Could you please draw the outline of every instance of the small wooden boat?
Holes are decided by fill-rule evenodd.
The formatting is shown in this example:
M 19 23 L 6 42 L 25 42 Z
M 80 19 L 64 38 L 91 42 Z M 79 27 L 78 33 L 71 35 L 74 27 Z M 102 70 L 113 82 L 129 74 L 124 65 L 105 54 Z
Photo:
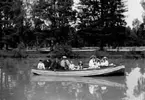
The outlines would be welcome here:
M 125 66 L 123 65 L 119 65 L 121 66 L 109 67 L 97 69 L 91 69 L 77 70 L 73 71 L 75 70 L 71 71 L 57 71 L 45 70 L 33 69 L 30 71 L 34 74 L 38 75 L 51 76 L 84 76 L 88 77 L 91 76 L 95 76 L 110 75 L 114 75 L 112 76 L 117 75 L 124 75 L 125 70 Z
M 117 82 L 112 80 L 102 78 L 98 78 L 84 77 L 71 77 L 57 76 L 33 76 L 32 78 L 31 76 L 31 81 L 34 82 L 71 82 L 82 83 L 95 85 L 104 86 L 117 87 L 121 88 L 125 88 L 125 85 L 122 83 Z

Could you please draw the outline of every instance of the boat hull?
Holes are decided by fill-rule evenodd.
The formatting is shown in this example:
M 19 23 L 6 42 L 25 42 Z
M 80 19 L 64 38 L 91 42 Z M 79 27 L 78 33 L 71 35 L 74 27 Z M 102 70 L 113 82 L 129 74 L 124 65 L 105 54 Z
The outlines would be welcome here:
M 94 69 L 84 70 L 70 71 L 56 71 L 44 70 L 32 69 L 31 72 L 36 75 L 52 76 L 85 76 L 83 77 L 87 76 L 86 77 L 92 76 L 96 76 L 111 75 L 122 75 L 124 74 L 125 66 L 123 65 L 115 67 L 111 67 L 100 69 Z

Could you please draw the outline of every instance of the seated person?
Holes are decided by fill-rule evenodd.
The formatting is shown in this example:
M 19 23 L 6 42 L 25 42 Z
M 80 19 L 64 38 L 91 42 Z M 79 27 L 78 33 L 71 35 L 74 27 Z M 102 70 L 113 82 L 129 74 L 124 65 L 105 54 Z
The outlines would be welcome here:
M 58 70 L 62 70 L 61 65 L 60 67 L 59 59 L 57 58 L 55 58 L 52 62 L 49 68 L 54 71 Z
M 95 64 L 95 68 L 100 68 L 100 59 L 96 58 Z
M 97 67 L 99 67 L 97 62 L 98 58 L 97 60 L 96 56 L 92 55 L 90 58 L 89 65 L 89 69 L 99 68 Z
M 67 70 L 69 69 L 69 65 L 70 63 L 66 56 L 63 56 L 61 61 L 60 62 L 61 67 L 62 67 L 66 70 Z
M 46 69 L 49 69 L 52 62 L 51 59 L 46 59 L 48 60 L 44 60 L 43 62 L 45 66 Z
M 71 70 L 75 70 L 76 69 L 75 66 L 72 61 L 70 61 L 69 68 Z
M 79 61 L 78 66 L 79 68 L 77 69 L 82 70 L 83 68 L 83 62 L 81 61 Z
M 39 62 L 37 66 L 38 69 L 45 69 L 45 66 L 43 62 L 41 61 L 43 60 L 39 60 Z
M 107 58 L 108 57 L 103 57 L 102 59 L 101 66 L 109 66 L 109 62 Z
M 94 68 L 95 64 L 95 60 L 96 58 L 93 54 L 90 58 L 89 64 L 89 68 Z
M 104 66 L 105 64 L 103 57 L 100 61 L 100 66 Z
M 77 66 L 75 66 L 75 70 L 82 70 L 83 68 L 83 62 L 81 61 L 79 61 Z
M 97 58 L 96 60 L 96 64 L 95 68 L 100 68 L 101 64 L 101 60 Z

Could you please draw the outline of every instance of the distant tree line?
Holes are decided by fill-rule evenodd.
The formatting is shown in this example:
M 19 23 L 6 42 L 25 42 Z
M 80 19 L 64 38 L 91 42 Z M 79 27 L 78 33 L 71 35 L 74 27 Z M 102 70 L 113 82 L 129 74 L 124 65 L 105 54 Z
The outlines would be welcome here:
M 137 46 L 145 46 L 145 22 L 140 22 L 137 18 L 133 20 L 132 24 L 133 28 L 132 29 L 129 27 L 126 28 L 129 38 L 127 43 L 126 44 L 126 45 Z
M 130 27 L 126 27 L 125 17 L 124 13 L 127 9 L 123 0 L 81 0 L 76 9 L 72 9 L 73 4 L 73 0 L 34 0 L 33 3 L 26 0 L 1 0 L 0 3 L 0 49 L 4 48 L 9 49 L 9 47 L 13 48 L 17 48 L 21 43 L 25 47 L 43 47 L 54 46 L 60 44 L 65 44 L 73 46 L 71 47 L 94 46 L 99 46 L 101 50 L 105 46 L 117 47 L 120 46 L 138 46 L 145 45 L 144 27 L 144 23 L 140 24 L 135 28 L 131 29 Z M 133 23 L 136 24 L 136 22 Z

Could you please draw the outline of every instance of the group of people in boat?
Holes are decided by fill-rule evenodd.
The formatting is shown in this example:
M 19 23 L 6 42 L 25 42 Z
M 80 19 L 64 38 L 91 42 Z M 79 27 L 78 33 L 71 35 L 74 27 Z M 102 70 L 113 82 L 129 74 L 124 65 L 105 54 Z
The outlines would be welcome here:
M 56 58 L 52 60 L 53 59 L 48 58 L 47 60 L 39 60 L 39 62 L 37 66 L 37 69 L 55 70 L 53 71 L 57 70 L 82 70 L 83 68 L 83 62 L 81 61 L 78 62 L 78 64 L 74 64 L 73 61 L 69 61 L 66 56 L 62 56 L 62 58 L 60 59 Z M 95 69 L 99 68 L 103 66 L 109 66 L 109 62 L 107 58 L 108 57 L 104 57 L 101 59 L 98 58 L 94 55 L 93 54 L 90 58 L 89 63 L 88 65 L 90 66 L 86 69 Z
M 57 58 L 53 59 L 53 60 L 49 58 L 46 60 L 39 60 L 39 63 L 37 65 L 37 69 L 41 69 L 52 70 L 56 71 L 54 70 L 81 70 L 82 68 L 82 66 L 83 62 L 81 61 L 78 62 L 78 65 L 76 65 L 72 62 L 74 61 L 69 61 L 66 56 L 63 56 L 61 59 L 61 60 Z
M 103 57 L 102 59 L 97 58 L 95 55 L 93 55 L 90 57 L 89 66 L 90 69 L 104 67 L 105 66 L 109 66 L 109 62 L 107 57 Z

